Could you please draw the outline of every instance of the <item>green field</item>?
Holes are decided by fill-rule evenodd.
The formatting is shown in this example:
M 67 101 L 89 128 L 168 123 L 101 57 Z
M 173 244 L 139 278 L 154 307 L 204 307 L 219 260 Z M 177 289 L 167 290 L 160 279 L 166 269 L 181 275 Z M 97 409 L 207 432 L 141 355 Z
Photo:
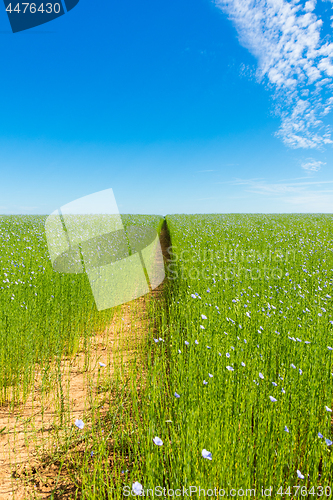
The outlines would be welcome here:
M 251 496 L 246 490 L 255 489 L 257 497 L 270 487 L 274 498 L 319 495 L 328 496 L 333 474 L 332 442 L 333 374 L 333 315 L 331 305 L 333 294 L 333 215 L 263 215 L 214 214 L 210 215 L 169 215 L 165 219 L 171 242 L 162 296 L 146 296 L 146 309 L 150 320 L 140 357 L 111 388 L 114 403 L 105 420 L 65 433 L 59 446 L 59 453 L 65 456 L 80 431 L 85 449 L 60 463 L 69 470 L 75 489 L 72 498 L 97 499 L 120 498 L 130 493 L 135 481 L 145 490 L 159 487 L 173 490 L 192 487 L 192 497 L 199 497 L 199 488 L 230 496 L 230 490 L 236 490 L 238 496 Z M 9 400 L 13 406 L 28 396 L 36 369 L 51 370 L 63 356 L 75 356 L 81 342 L 112 321 L 114 309 L 97 312 L 86 275 L 68 275 L 54 272 L 47 254 L 43 217 L 2 216 L 0 220 L 1 297 L 0 320 L 0 393 L 3 404 Z M 160 231 L 164 220 L 157 216 L 122 216 L 124 224 L 147 224 Z M 101 423 L 106 432 L 101 439 Z
M 44 227 L 47 216 L 1 216 L 0 221 L 0 292 L 0 329 L 1 333 L 0 356 L 0 397 L 2 402 L 7 401 L 14 403 L 27 394 L 32 380 L 36 364 L 47 372 L 51 362 L 65 355 L 73 356 L 77 352 L 80 339 L 89 337 L 93 331 L 100 329 L 113 317 L 114 309 L 97 311 L 87 276 L 83 274 L 69 274 L 54 272 L 50 261 Z M 158 216 L 130 216 L 122 215 L 124 227 L 138 225 L 142 226 L 149 225 L 159 231 L 163 219 Z

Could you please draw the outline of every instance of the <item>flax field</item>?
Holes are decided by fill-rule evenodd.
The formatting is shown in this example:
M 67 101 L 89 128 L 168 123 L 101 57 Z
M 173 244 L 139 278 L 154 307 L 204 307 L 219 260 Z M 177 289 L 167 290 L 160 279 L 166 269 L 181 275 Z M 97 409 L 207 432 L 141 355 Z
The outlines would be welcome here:
M 165 216 L 122 216 L 125 224 L 149 224 L 160 233 L 163 227 L 169 237 L 165 266 L 166 278 L 158 294 L 150 293 L 144 300 L 148 320 L 137 361 L 126 372 L 126 377 L 111 386 L 113 403 L 105 420 L 77 423 L 59 446 L 59 454 L 69 451 L 71 436 L 80 437 L 85 449 L 71 455 L 69 473 L 74 488 L 71 498 L 104 499 L 138 495 L 153 496 L 183 496 L 184 489 L 198 498 L 200 488 L 210 496 L 252 496 L 263 496 L 266 489 L 275 498 L 330 496 L 333 473 L 332 447 L 333 371 L 332 357 L 333 347 L 333 216 L 325 214 L 221 214 L 194 215 L 177 214 Z M 55 360 L 76 355 L 79 345 L 112 320 L 115 310 L 97 311 L 85 274 L 69 275 L 54 272 L 47 254 L 43 217 L 2 216 L 0 220 L 0 400 L 15 406 L 29 394 L 35 371 L 41 369 L 47 375 Z

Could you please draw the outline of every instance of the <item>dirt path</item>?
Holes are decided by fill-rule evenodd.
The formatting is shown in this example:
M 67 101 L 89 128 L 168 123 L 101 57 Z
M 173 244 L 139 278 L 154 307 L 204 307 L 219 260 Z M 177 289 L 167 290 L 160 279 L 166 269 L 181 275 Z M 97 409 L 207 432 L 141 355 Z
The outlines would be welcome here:
M 142 336 L 146 319 L 145 317 L 144 299 L 140 298 L 130 305 L 123 305 L 120 312 L 116 314 L 110 326 L 103 332 L 94 336 L 91 344 L 89 366 L 85 367 L 86 360 L 84 352 L 80 352 L 73 360 L 63 360 L 61 364 L 62 384 L 66 406 L 68 410 L 66 417 L 70 422 L 74 423 L 76 419 L 82 419 L 83 415 L 91 408 L 91 400 L 96 398 L 95 389 L 97 385 L 98 371 L 105 381 L 112 376 L 120 358 L 125 362 L 134 356 L 136 347 Z M 47 398 L 41 398 L 40 383 L 41 377 L 37 375 L 35 381 L 35 388 L 25 405 L 11 413 L 5 408 L 0 408 L 0 430 L 6 428 L 0 435 L 0 500 L 15 498 L 19 500 L 27 499 L 32 492 L 23 487 L 20 480 L 24 475 L 24 471 L 29 463 L 30 468 L 38 470 L 40 466 L 37 456 L 37 447 L 50 451 L 49 444 L 52 440 L 49 435 L 60 422 L 59 411 L 54 409 L 60 407 L 58 395 L 53 393 Z M 54 485 L 50 481 L 49 488 L 45 488 L 39 498 L 46 498 Z M 108 410 L 108 401 L 103 401 L 104 413 Z M 99 361 L 107 365 L 99 368 Z M 102 394 L 99 399 L 104 399 Z
M 43 397 L 41 390 L 41 374 L 35 376 L 35 388 L 25 404 L 11 412 L 5 407 L 0 407 L 0 500 L 27 500 L 31 498 L 49 498 L 55 484 L 49 470 L 47 483 L 43 485 L 43 481 L 36 480 L 34 486 L 24 480 L 29 469 L 29 475 L 35 474 L 37 478 L 43 476 L 43 468 L 37 453 L 42 449 L 51 453 L 52 433 L 60 422 L 60 409 L 59 392 L 51 392 L 48 397 Z M 89 364 L 82 349 L 74 359 L 64 359 L 61 363 L 61 384 L 63 389 L 66 413 L 69 423 L 73 423 L 91 409 L 91 404 L 96 398 L 96 388 L 98 381 L 98 373 L 106 380 L 110 380 L 118 366 L 135 356 L 136 350 L 147 331 L 147 319 L 144 296 L 128 304 L 124 304 L 115 315 L 110 325 L 102 332 L 98 332 L 91 339 Z M 164 261 L 169 258 L 168 249 L 170 242 L 165 222 L 160 237 Z M 105 415 L 108 409 L 108 400 L 104 401 L 102 393 L 100 397 Z M 162 292 L 163 284 L 152 292 L 157 299 Z M 107 365 L 100 368 L 99 361 Z M 54 379 L 54 387 L 58 384 Z

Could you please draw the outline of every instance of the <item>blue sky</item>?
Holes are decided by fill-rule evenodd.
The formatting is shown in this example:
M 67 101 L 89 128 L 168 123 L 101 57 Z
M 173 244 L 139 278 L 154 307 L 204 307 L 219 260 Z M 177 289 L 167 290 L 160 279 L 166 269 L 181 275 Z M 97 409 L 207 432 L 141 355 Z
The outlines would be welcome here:
M 239 0 L 169 0 L 163 3 L 133 0 L 96 2 L 80 0 L 79 4 L 64 16 L 36 28 L 12 34 L 4 7 L 0 9 L 1 77 L 0 84 L 0 213 L 49 214 L 59 207 L 76 199 L 112 187 L 121 213 L 244 213 L 333 212 L 333 133 L 331 136 L 333 99 L 333 1 Z

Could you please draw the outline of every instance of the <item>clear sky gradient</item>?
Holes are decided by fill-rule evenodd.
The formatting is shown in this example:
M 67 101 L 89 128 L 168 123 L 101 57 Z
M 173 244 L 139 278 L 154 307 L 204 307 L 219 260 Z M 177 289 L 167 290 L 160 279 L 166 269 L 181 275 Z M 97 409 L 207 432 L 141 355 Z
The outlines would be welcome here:
M 76 199 L 112 187 L 121 213 L 161 214 L 182 213 L 333 212 L 333 83 L 333 1 L 241 0 L 169 0 L 165 2 L 128 0 L 106 1 L 80 0 L 79 4 L 67 14 L 39 27 L 15 34 L 11 33 L 4 6 L 0 5 L 1 78 L 0 83 L 0 213 L 49 214 L 59 207 Z

